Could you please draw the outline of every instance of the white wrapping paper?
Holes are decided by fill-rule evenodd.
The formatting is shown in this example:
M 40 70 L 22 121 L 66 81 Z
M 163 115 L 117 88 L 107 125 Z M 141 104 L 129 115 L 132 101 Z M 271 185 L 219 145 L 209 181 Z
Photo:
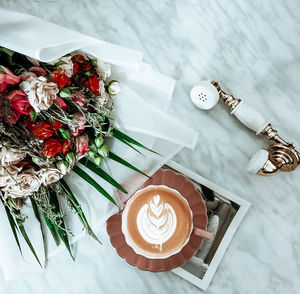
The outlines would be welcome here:
M 20 13 L 0 9 L 0 45 L 28 56 L 43 61 L 52 61 L 66 54 L 76 50 L 84 51 L 109 62 L 112 66 L 112 77 L 119 80 L 122 84 L 123 91 L 115 99 L 115 109 L 113 115 L 117 126 L 141 142 L 159 152 L 162 156 L 143 151 L 145 156 L 140 155 L 114 139 L 111 143 L 111 150 L 120 156 L 151 175 L 160 167 L 184 147 L 194 148 L 198 135 L 192 130 L 166 113 L 166 109 L 171 99 L 175 81 L 153 70 L 151 66 L 142 62 L 142 53 L 92 38 L 34 17 Z M 7 280 L 13 279 L 26 273 L 41 272 L 42 270 L 37 263 L 21 237 L 24 259 L 20 255 L 6 217 L 4 207 L 0 203 L 0 264 Z M 75 174 L 71 172 L 66 178 L 82 207 L 92 227 L 96 232 L 100 230 L 104 231 L 106 219 L 119 210 L 92 187 Z M 45 261 L 44 249 L 39 224 L 36 220 L 28 203 L 22 211 L 30 216 L 25 222 L 27 232 L 41 261 Z M 104 163 L 104 169 L 110 173 L 118 182 L 126 184 L 131 177 L 136 176 L 133 172 L 115 162 L 109 160 Z M 73 243 L 85 235 L 80 222 L 74 213 L 62 201 L 61 205 L 67 211 L 66 224 L 76 236 L 69 239 Z M 114 196 L 120 208 L 135 188 L 131 186 L 128 195 L 117 193 L 110 185 L 94 174 L 87 170 L 85 170 L 110 193 Z M 57 248 L 48 230 L 46 228 L 46 248 L 48 257 L 64 247 Z M 145 181 L 146 177 L 139 177 L 138 183 Z

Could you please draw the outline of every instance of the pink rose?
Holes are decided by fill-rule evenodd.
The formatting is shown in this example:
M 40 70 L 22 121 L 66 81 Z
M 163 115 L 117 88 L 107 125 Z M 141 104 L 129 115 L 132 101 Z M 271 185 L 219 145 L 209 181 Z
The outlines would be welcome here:
M 80 106 L 83 107 L 85 106 L 85 98 L 86 98 L 84 94 L 80 92 L 75 92 L 75 94 L 71 96 L 72 100 Z
M 11 108 L 15 110 L 21 114 L 29 115 L 32 112 L 33 108 L 30 104 L 27 98 L 27 95 L 21 90 L 12 90 L 7 96 L 7 97 L 11 102 Z
M 37 77 L 37 75 L 35 73 L 31 72 L 24 72 L 24 73 L 20 75 L 20 77 L 22 81 L 26 81 L 29 77 Z
M 34 73 L 38 76 L 43 76 L 43 77 L 47 76 L 47 73 L 45 69 L 41 67 L 35 66 L 30 68 L 29 67 L 29 71 Z
M 9 69 L 0 65 L 0 92 L 4 92 L 10 85 L 15 85 L 19 83 L 20 82 L 20 78 L 19 76 L 15 76 Z
M 85 129 L 86 121 L 86 120 L 82 113 L 77 113 L 74 115 L 74 119 L 78 121 L 77 122 L 78 127 L 76 129 L 71 131 L 72 135 L 75 137 L 79 134 L 79 132 Z
M 55 104 L 62 109 L 67 109 L 67 106 L 65 102 L 61 97 L 57 96 L 55 100 L 54 101 Z
M 76 138 L 76 152 L 81 154 L 82 155 L 83 155 L 89 151 L 89 141 L 88 137 L 84 136 L 80 136 Z

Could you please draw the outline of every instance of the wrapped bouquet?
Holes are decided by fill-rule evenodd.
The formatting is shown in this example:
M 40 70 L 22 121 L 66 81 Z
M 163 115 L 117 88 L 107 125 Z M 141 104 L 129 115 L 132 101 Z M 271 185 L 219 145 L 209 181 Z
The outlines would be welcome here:
M 1 199 L 6 207 L 6 212 L 17 243 L 19 243 L 16 227 L 20 231 L 39 262 L 38 258 L 23 226 L 26 217 L 20 213 L 20 209 L 23 204 L 23 200 L 29 197 L 38 219 L 42 215 L 57 244 L 62 240 L 72 256 L 62 212 L 59 206 L 58 196 L 65 197 L 69 204 L 77 213 L 88 233 L 98 240 L 89 225 L 85 215 L 71 189 L 62 178 L 68 172 L 72 170 L 92 185 L 103 195 L 115 204 L 113 197 L 91 177 L 86 172 L 76 165 L 78 161 L 123 192 L 128 192 L 101 168 L 102 160 L 108 157 L 139 172 L 144 173 L 117 155 L 111 152 L 105 142 L 108 137 L 114 137 L 135 150 L 134 145 L 148 149 L 113 126 L 110 114 L 113 107 L 113 97 L 121 91 L 120 83 L 114 79 L 108 82 L 111 72 L 109 63 L 83 53 L 64 56 L 52 62 L 44 63 L 2 47 L 0 47 L 0 153 L 0 191 Z
M 60 242 L 72 254 L 71 245 L 82 236 L 80 222 L 88 233 L 98 241 L 96 233 L 104 229 L 106 219 L 118 210 L 139 185 L 184 147 L 194 148 L 198 135 L 166 112 L 174 86 L 173 80 L 153 70 L 150 65 L 143 63 L 141 53 L 101 41 L 27 15 L 0 9 L 0 96 L 0 230 L 2 234 L 0 241 L 0 264 L 8 280 L 22 274 L 38 270 L 38 262 L 43 267 L 46 258 L 53 254 Z M 135 177 L 134 185 L 127 180 L 131 177 Z

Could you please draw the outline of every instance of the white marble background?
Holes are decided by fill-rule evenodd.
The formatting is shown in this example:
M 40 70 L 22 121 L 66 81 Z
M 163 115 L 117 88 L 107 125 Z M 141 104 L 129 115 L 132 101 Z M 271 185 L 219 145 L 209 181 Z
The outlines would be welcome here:
M 209 78 L 224 82 L 235 95 L 244 99 L 251 105 L 260 109 L 280 131 L 283 137 L 292 140 L 300 148 L 300 104 L 299 99 L 300 85 L 299 81 L 300 73 L 300 4 L 299 0 L 253 0 L 183 1 L 179 0 L 141 1 L 136 0 L 62 1 L 26 1 L 0 0 L 1 7 L 32 14 L 89 35 L 144 52 L 146 61 L 163 73 L 178 80 L 170 112 L 200 132 L 200 139 L 195 152 L 185 150 L 177 156 L 176 161 L 250 201 L 253 205 L 231 243 L 207 293 L 251 294 L 256 293 L 300 293 L 300 220 L 299 216 L 300 202 L 300 169 L 292 173 L 279 175 L 269 178 L 248 175 L 245 169 L 249 159 L 260 148 L 267 146 L 267 142 L 249 131 L 230 115 L 220 103 L 210 112 L 198 111 L 189 100 L 189 91 L 200 79 Z M 119 258 L 106 238 L 102 236 L 104 244 L 101 248 L 91 239 L 85 238 L 77 245 L 77 258 L 75 264 L 63 253 L 50 259 L 46 273 L 42 276 L 32 276 L 19 281 L 6 282 L 0 270 L 0 294 L 29 293 L 137 293 L 141 294 L 160 293 L 196 293 L 197 288 L 171 273 L 153 273 L 140 271 L 128 265 Z

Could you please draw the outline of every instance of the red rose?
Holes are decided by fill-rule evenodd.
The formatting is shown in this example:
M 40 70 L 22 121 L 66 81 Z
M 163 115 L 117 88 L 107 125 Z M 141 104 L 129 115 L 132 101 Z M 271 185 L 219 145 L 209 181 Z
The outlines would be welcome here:
M 57 69 L 59 70 L 56 70 L 51 73 L 52 81 L 53 82 L 57 84 L 59 89 L 63 88 L 70 85 L 71 81 L 71 79 L 66 75 L 62 69 Z
M 30 104 L 28 100 L 27 95 L 21 90 L 12 90 L 7 96 L 7 97 L 11 102 L 11 108 L 14 109 L 21 114 L 29 115 L 32 112 L 33 108 Z
M 15 76 L 9 69 L 0 65 L 0 92 L 4 92 L 10 85 L 15 85 L 19 83 L 20 82 L 20 78 L 19 76 Z
M 43 144 L 45 148 L 43 152 L 43 153 L 46 157 L 51 158 L 57 154 L 62 151 L 63 145 L 59 140 L 51 138 L 50 138 L 45 141 L 44 142 Z
M 90 61 L 85 59 L 83 55 L 78 54 L 78 55 L 73 56 L 72 59 L 73 64 L 77 64 L 75 65 L 76 69 L 76 75 L 79 69 L 80 70 L 86 71 L 92 68 L 92 65 Z M 73 70 L 73 75 L 75 75 L 74 72 L 74 67 Z
M 38 124 L 32 123 L 29 125 L 27 122 L 27 128 L 30 129 L 34 137 L 39 138 L 37 139 L 43 140 L 48 138 L 52 136 L 54 132 L 52 128 L 51 129 L 51 124 L 47 122 L 39 122 Z
M 73 66 L 73 76 L 74 76 L 78 73 L 79 67 L 79 66 L 76 62 L 72 60 Z
M 83 55 L 77 54 L 79 55 L 75 55 L 72 57 L 72 61 L 76 62 L 77 63 L 82 64 L 86 61 Z
M 55 100 L 54 101 L 55 104 L 62 109 L 65 109 L 63 110 L 67 109 L 67 106 L 65 102 L 61 97 L 57 96 Z
M 64 141 L 62 148 L 62 153 L 65 154 L 70 148 L 72 144 L 73 138 L 72 140 L 72 136 L 69 141 L 67 140 Z
M 76 152 L 81 153 L 79 154 L 83 155 L 89 151 L 89 141 L 88 137 L 84 136 L 80 136 L 76 138 Z
M 57 121 L 55 121 L 55 122 L 51 124 L 51 129 L 54 131 L 56 131 L 62 127 L 63 125 L 61 122 Z
M 31 131 L 34 136 L 35 137 L 41 140 L 47 139 L 48 138 L 52 136 L 54 132 L 61 128 L 63 125 L 61 122 L 57 121 L 56 121 L 53 123 L 49 123 L 44 121 L 42 122 L 36 123 L 32 123 L 28 121 L 25 121 L 28 130 L 29 129 Z
M 99 95 L 99 79 L 97 75 L 96 74 L 92 74 L 85 83 L 85 87 L 89 89 L 90 91 L 96 95 Z

